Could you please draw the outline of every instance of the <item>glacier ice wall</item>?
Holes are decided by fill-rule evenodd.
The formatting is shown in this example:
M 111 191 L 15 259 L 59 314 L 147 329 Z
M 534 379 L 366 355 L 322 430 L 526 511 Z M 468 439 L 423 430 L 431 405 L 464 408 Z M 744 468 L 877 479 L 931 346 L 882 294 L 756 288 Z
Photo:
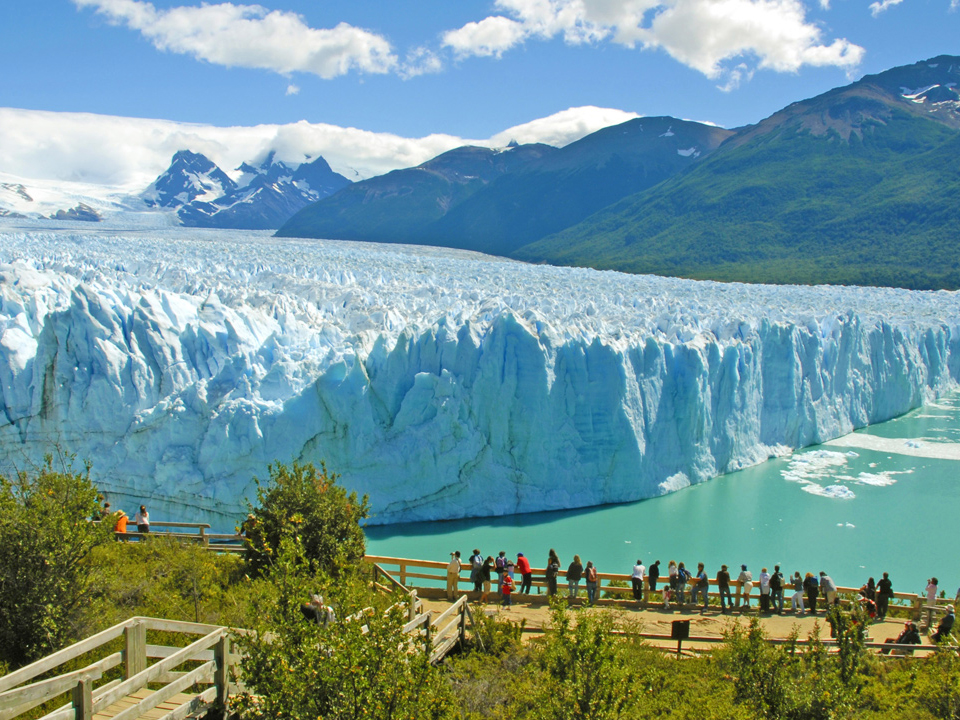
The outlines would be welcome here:
M 92 474 L 104 490 L 131 505 L 148 501 L 157 516 L 212 519 L 215 525 L 230 527 L 272 460 L 326 461 L 347 486 L 370 495 L 376 523 L 482 516 L 617 503 L 657 496 L 905 412 L 954 387 L 960 374 L 960 295 L 883 289 L 722 284 L 529 265 L 435 248 L 276 240 L 259 233 L 169 230 L 122 236 L 0 230 L 0 470 L 25 466 L 56 447 L 93 462 Z

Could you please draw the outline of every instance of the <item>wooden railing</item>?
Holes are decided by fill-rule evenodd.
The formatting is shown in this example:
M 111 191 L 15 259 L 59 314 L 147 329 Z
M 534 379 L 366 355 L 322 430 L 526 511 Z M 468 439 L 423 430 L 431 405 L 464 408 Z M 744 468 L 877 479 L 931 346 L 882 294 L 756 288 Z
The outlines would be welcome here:
M 233 533 L 214 533 L 208 532 L 211 526 L 206 523 L 197 523 L 154 521 L 150 523 L 150 533 L 187 542 L 197 542 L 205 548 L 222 552 L 243 552 L 243 536 Z M 136 530 L 136 526 L 130 523 L 126 533 L 116 533 L 117 537 L 124 540 L 137 540 L 145 535 Z M 186 530 L 171 530 L 175 528 Z
M 391 569 L 395 568 L 400 584 L 414 586 L 421 588 L 445 588 L 447 562 L 367 555 L 364 560 Z M 598 573 L 598 597 L 603 601 L 617 600 L 633 602 L 631 574 Z M 892 605 L 910 605 L 913 619 L 920 619 L 927 598 L 918 594 L 896 592 Z M 546 591 L 545 568 L 532 568 L 533 578 L 531 585 L 537 592 L 530 597 L 540 596 L 546 602 Z M 473 591 L 469 564 L 465 562 L 458 579 L 458 592 Z M 561 569 L 558 575 L 558 595 L 567 596 L 566 571 Z M 668 579 L 662 576 L 659 581 L 656 595 L 660 600 L 649 599 L 648 606 L 662 605 L 661 590 Z M 716 579 L 709 579 L 708 597 L 720 598 Z M 751 604 L 757 604 L 759 595 L 759 581 L 755 578 L 750 600 Z M 847 587 L 837 587 L 838 593 L 842 595 L 857 595 L 860 588 Z M 784 589 L 785 605 L 789 603 L 793 591 L 792 586 Z M 578 597 L 585 598 L 585 582 L 581 580 L 578 593 Z M 731 592 L 736 599 L 738 586 L 737 582 L 731 582 Z M 944 607 L 951 601 L 939 600 L 938 607 Z M 519 573 L 515 573 L 515 581 L 519 588 Z M 412 581 L 427 580 L 427 585 Z M 497 578 L 493 572 L 492 583 L 496 583 Z M 613 598 L 603 598 L 604 594 Z M 689 602 L 689 592 L 686 596 Z
M 69 702 L 44 716 L 41 720 L 87 720 L 122 701 L 130 706 L 112 715 L 117 720 L 132 720 L 175 698 L 179 706 L 165 714 L 165 720 L 181 720 L 186 717 L 203 714 L 217 703 L 225 703 L 229 694 L 238 688 L 231 682 L 231 670 L 239 658 L 231 652 L 230 630 L 224 627 L 140 617 L 135 617 L 0 678 L 0 720 L 9 720 L 60 697 L 69 695 Z M 162 632 L 201 637 L 184 648 L 149 644 L 147 632 Z M 105 655 L 79 669 L 41 680 L 37 678 L 89 654 Z M 161 689 L 136 697 L 136 693 L 152 684 L 163 684 Z M 120 651 L 108 652 L 116 639 L 123 637 L 123 647 Z M 198 693 L 184 693 L 195 685 L 211 685 Z M 120 673 L 108 672 L 122 665 Z M 148 658 L 159 660 L 148 666 Z M 107 674 L 118 676 L 107 681 Z

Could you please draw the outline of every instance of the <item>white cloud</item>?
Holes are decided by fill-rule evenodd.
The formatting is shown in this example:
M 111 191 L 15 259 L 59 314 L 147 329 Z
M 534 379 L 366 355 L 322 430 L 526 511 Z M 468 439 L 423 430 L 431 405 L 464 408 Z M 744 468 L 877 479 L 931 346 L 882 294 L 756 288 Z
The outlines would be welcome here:
M 490 16 L 478 22 L 471 22 L 458 29 L 444 33 L 442 40 L 444 45 L 451 48 L 455 53 L 462 56 L 471 55 L 500 57 L 502 53 L 523 41 L 528 33 L 524 25 L 519 22 L 500 16 Z
M 111 22 L 125 25 L 139 32 L 161 50 L 188 55 L 222 66 L 266 69 L 280 73 L 305 72 L 329 79 L 354 70 L 367 73 L 386 73 L 395 69 L 397 60 L 388 41 L 380 35 L 342 22 L 332 29 L 317 29 L 307 26 L 300 15 L 291 12 L 271 11 L 257 5 L 237 5 L 230 3 L 157 9 L 152 3 L 139 0 L 72 0 L 80 8 L 92 7 Z
M 19 178 L 116 186 L 132 193 L 140 192 L 166 168 L 175 152 L 182 149 L 203 153 L 230 174 L 243 162 L 260 159 L 273 149 L 281 160 L 300 163 L 308 156 L 322 155 L 335 170 L 354 180 L 417 165 L 443 152 L 462 145 L 505 146 L 512 138 L 522 143 L 539 142 L 562 146 L 596 130 L 636 117 L 630 112 L 592 107 L 574 108 L 511 128 L 486 139 L 469 139 L 438 133 L 417 139 L 305 121 L 286 125 L 261 125 L 250 127 L 223 127 L 79 113 L 62 113 L 0 108 L 0 169 Z
M 792 73 L 807 65 L 819 66 L 828 65 L 851 68 L 859 64 L 864 50 L 842 38 L 825 44 L 820 26 L 806 20 L 806 9 L 801 0 L 497 0 L 496 7 L 506 14 L 489 17 L 443 34 L 443 42 L 461 56 L 473 55 L 496 56 L 529 39 L 562 37 L 568 43 L 595 43 L 606 40 L 632 48 L 662 49 L 678 61 L 714 79 L 726 78 L 729 89 L 748 76 L 754 67 Z M 745 71 L 742 65 L 747 57 L 753 65 Z M 820 0 L 822 6 L 827 7 L 830 0 Z M 902 0 L 881 0 L 890 3 Z
M 288 96 L 294 95 L 298 95 L 300 91 L 300 87 L 294 84 L 289 84 L 286 89 L 285 94 Z
M 404 62 L 399 72 L 404 79 L 408 79 L 414 77 L 425 74 L 440 73 L 443 69 L 443 64 L 441 60 L 434 52 L 427 48 L 420 46 L 408 52 Z
M 900 4 L 903 0 L 880 0 L 870 4 L 869 8 L 873 17 L 876 17 L 890 8 Z

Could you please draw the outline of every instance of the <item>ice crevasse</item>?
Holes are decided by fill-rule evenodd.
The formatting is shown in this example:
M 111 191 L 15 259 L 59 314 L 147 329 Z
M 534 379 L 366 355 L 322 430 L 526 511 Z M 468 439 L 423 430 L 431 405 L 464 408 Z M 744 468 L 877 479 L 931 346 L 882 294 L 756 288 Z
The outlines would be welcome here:
M 656 496 L 899 415 L 955 387 L 960 373 L 960 302 L 956 293 L 866 288 L 747 286 L 528 265 L 454 251 L 352 243 L 279 241 L 256 233 L 170 231 L 138 236 L 0 231 L 0 470 L 26 466 L 57 447 L 93 464 L 92 475 L 108 495 L 162 509 L 162 514 L 232 527 L 271 461 L 325 461 L 347 487 L 369 494 L 375 523 L 496 515 L 617 503 Z

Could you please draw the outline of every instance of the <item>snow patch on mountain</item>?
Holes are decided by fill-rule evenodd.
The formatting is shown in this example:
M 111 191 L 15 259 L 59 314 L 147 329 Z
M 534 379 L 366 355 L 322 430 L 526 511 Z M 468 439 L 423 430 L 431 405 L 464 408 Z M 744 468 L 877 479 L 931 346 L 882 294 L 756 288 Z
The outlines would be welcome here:
M 93 477 L 111 495 L 230 528 L 272 460 L 326 461 L 348 487 L 370 494 L 376 522 L 498 515 L 630 501 L 661 494 L 896 416 L 955 387 L 960 371 L 957 293 L 835 287 L 746 286 L 530 265 L 437 248 L 272 239 L 262 232 L 162 230 L 127 235 L 104 232 L 3 232 L 0 223 L 0 470 L 37 460 L 56 445 L 94 463 Z M 816 491 L 843 497 L 833 486 Z

